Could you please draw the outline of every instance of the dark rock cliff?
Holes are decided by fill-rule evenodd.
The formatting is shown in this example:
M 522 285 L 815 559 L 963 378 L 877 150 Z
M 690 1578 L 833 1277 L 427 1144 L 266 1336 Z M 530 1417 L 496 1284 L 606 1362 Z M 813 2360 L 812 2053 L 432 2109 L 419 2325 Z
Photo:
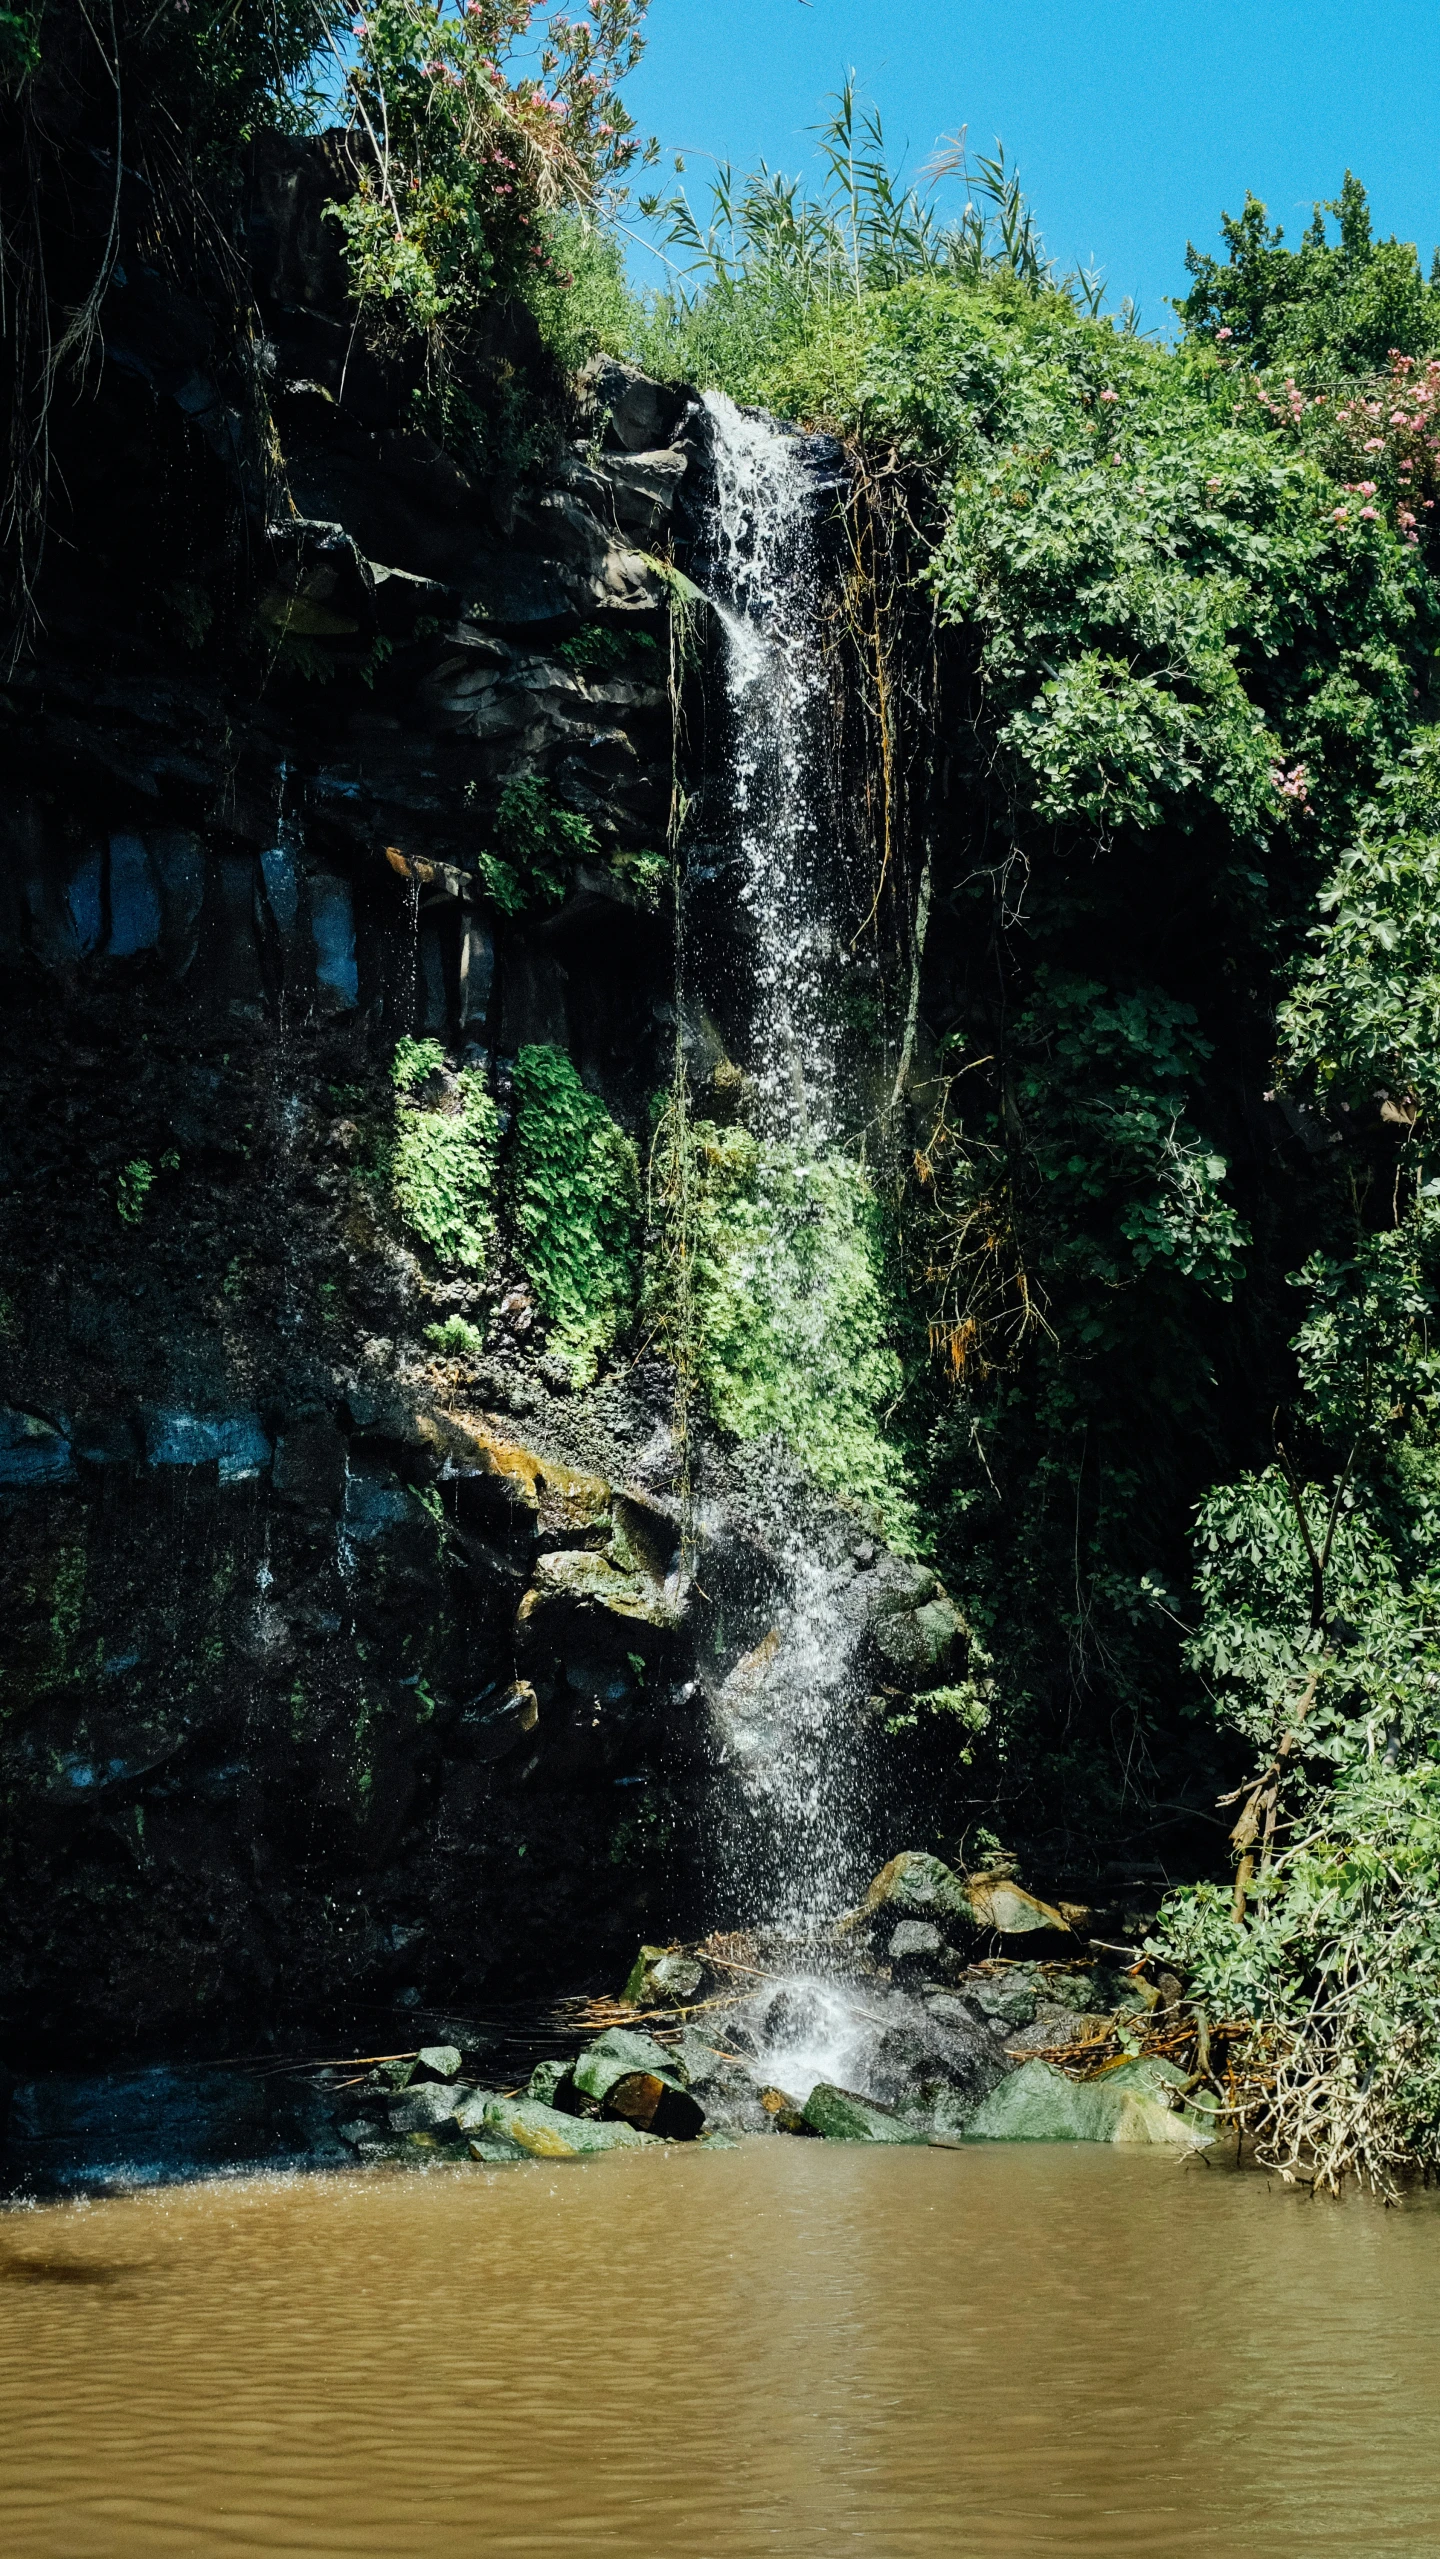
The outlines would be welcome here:
M 677 1599 L 683 1473 L 669 1373 L 652 1356 L 578 1394 L 504 1245 L 484 1273 L 442 1266 L 388 1217 L 374 1168 L 398 1109 L 390 1065 L 398 1039 L 435 1041 L 430 1100 L 443 1116 L 475 1068 L 495 1097 L 502 1152 L 517 1054 L 549 1043 L 642 1146 L 676 1043 L 664 850 L 672 769 L 665 552 L 689 457 L 686 397 L 601 362 L 577 390 L 555 379 L 525 314 L 496 315 L 488 396 L 498 418 L 523 397 L 548 430 L 480 480 L 410 424 L 412 382 L 358 343 L 321 215 L 324 147 L 273 144 L 254 172 L 247 219 L 254 323 L 242 334 L 128 248 L 106 301 L 104 368 L 54 425 L 60 469 L 38 644 L 3 693 L 0 1141 L 4 1707 L 0 1715 L 0 2029 L 7 2053 L 241 2049 L 294 2024 L 497 2000 L 585 1975 L 696 1902 L 708 1737 L 700 1659 L 716 1679 L 765 1632 L 776 1576 L 759 1489 L 716 1447 L 689 1452 L 712 1553 L 703 1596 Z M 510 897 L 485 865 L 507 789 L 521 782 L 575 820 L 561 896 Z M 862 1563 L 891 1629 L 934 1585 L 865 1548 Z M 846 1521 L 817 1506 L 814 1537 L 843 1584 L 854 1578 Z

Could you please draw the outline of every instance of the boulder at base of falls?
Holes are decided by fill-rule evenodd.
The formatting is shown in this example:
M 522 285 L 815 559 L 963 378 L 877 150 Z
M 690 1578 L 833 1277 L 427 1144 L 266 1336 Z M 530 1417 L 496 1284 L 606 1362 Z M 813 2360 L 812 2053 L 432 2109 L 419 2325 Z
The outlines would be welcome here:
M 456 2079 L 461 2070 L 462 2056 L 460 2049 L 452 2043 L 421 2048 L 416 2057 L 414 2076 L 448 2082 Z
M 886 1917 L 934 1922 L 938 1918 L 967 1921 L 972 1917 L 970 1899 L 963 1881 L 939 1858 L 924 1851 L 908 1850 L 895 1855 L 872 1880 L 856 1918 L 868 1918 L 882 1912 Z
M 538 2062 L 533 2068 L 524 2093 L 526 2097 L 551 2107 L 555 2106 L 558 2091 L 569 2084 L 572 2066 L 569 2062 L 554 2057 Z
M 1004 1876 L 979 1874 L 967 1877 L 966 1886 L 972 1916 L 978 1926 L 1008 1937 L 1057 1935 L 1068 1939 L 1073 1934 L 1059 1910 L 1035 1897 Z
M 704 2127 L 704 2110 L 687 2089 L 685 2064 L 647 2036 L 613 2027 L 584 2050 L 573 2067 L 570 2081 L 583 2108 L 594 2108 L 666 2139 L 694 2139 Z
M 681 2005 L 695 1998 L 705 1980 L 703 1963 L 682 1949 L 642 1945 L 621 1993 L 622 2000 L 638 2008 L 663 2008 Z
M 905 1918 L 897 1926 L 890 1937 L 886 1951 L 891 1965 L 929 1963 L 941 1954 L 944 1943 L 939 1930 L 932 1922 Z
M 1076 2082 L 1048 2063 L 1031 2060 L 1006 2079 L 973 2114 L 965 2131 L 970 2140 L 1031 2140 L 1202 2145 L 1212 2137 L 1203 2116 L 1170 2108 L 1165 2093 L 1181 2084 L 1181 2073 L 1162 2061 L 1138 2060 L 1121 2064 L 1094 2081 Z
M 707 2132 L 723 2129 L 731 2133 L 768 2134 L 782 2129 L 777 2117 L 766 2105 L 754 2074 L 741 2061 L 706 2044 L 693 2030 L 686 2030 L 679 2039 L 679 2055 L 688 2073 L 689 2091 L 704 2108 Z
M 429 2081 L 414 2083 L 388 2106 L 388 2118 L 391 2131 L 396 2134 L 438 2130 L 453 2119 L 460 2101 L 454 2088 L 441 2083 Z
M 803 2110 L 803 2120 L 813 2133 L 832 2140 L 920 2145 L 928 2140 L 927 2130 L 897 2118 L 869 2100 L 839 2088 L 822 2083 L 813 2088 Z
M 661 2146 L 656 2138 L 624 2121 L 610 2121 L 566 2115 L 530 2099 L 490 2098 L 484 2109 L 483 2128 L 472 2138 L 481 2152 L 486 2140 L 498 2134 L 531 2157 L 553 2160 L 577 2158 L 611 2150 Z
M 932 1853 L 907 1849 L 890 1860 L 874 1878 L 859 1909 L 847 1924 L 854 1926 L 878 1918 L 926 1922 L 952 1934 L 957 1927 L 1009 1936 L 1072 1937 L 1060 1912 L 1001 1875 L 979 1874 L 962 1878 Z

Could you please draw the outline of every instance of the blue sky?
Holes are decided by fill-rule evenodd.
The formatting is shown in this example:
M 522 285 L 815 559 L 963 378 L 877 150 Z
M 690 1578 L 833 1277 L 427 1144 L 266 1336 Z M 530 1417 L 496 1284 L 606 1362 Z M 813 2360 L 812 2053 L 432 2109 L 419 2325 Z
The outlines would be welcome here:
M 1315 198 L 1336 195 L 1347 164 L 1368 186 L 1378 228 L 1418 242 L 1426 270 L 1440 233 L 1440 82 L 1433 67 L 1440 16 L 1431 0 L 1206 0 L 907 0 L 651 0 L 647 57 L 625 92 L 639 123 L 690 156 L 685 182 L 695 202 L 704 190 L 707 152 L 746 167 L 762 156 L 789 171 L 805 166 L 811 124 L 849 66 L 882 111 L 890 140 L 923 162 L 938 136 L 966 124 L 971 144 L 987 151 L 998 133 L 1020 170 L 1050 250 L 1065 266 L 1094 258 L 1109 276 L 1112 305 L 1131 292 L 1150 328 L 1167 324 L 1163 297 L 1184 290 L 1184 242 L 1215 246 L 1220 208 L 1238 211 L 1248 184 L 1295 240 Z M 655 261 L 636 257 L 636 278 L 659 280 Z

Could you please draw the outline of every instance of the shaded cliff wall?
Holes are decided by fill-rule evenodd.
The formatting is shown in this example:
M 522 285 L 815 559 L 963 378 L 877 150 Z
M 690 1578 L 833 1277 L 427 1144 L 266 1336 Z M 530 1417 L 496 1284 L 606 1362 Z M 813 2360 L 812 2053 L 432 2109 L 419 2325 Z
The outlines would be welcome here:
M 468 1066 L 495 1092 L 501 1189 L 515 1056 L 535 1044 L 565 1052 L 621 1128 L 640 1135 L 674 1043 L 662 854 L 671 785 L 664 583 L 652 567 L 682 474 L 684 400 L 617 372 L 592 384 L 588 408 L 554 378 L 526 314 L 497 314 L 490 391 L 500 425 L 523 408 L 537 456 L 472 482 L 411 421 L 410 380 L 358 344 L 321 214 L 325 149 L 271 145 L 249 198 L 250 319 L 147 264 L 137 228 L 106 299 L 104 366 L 53 420 L 56 494 L 37 648 L 6 688 L 0 922 L 4 1537 L 0 2022 L 16 2049 L 60 2031 L 85 2043 L 230 2039 L 298 2006 L 315 2011 L 573 1975 L 597 1947 L 632 1941 L 664 1863 L 633 1851 L 666 1821 L 656 1741 L 675 1639 L 663 1593 L 676 1531 L 631 1462 L 667 1428 L 668 1380 L 642 1370 L 567 1466 L 568 1377 L 545 1359 L 544 1318 L 502 1234 L 479 1269 L 431 1251 L 393 1206 L 396 1040 L 438 1044 L 421 1100 L 443 1120 Z M 581 817 L 558 893 L 493 868 L 503 793 L 538 784 L 541 811 Z M 437 1351 L 426 1331 L 456 1319 L 491 1346 L 487 1367 Z M 594 1557 L 570 1582 L 538 1558 Z

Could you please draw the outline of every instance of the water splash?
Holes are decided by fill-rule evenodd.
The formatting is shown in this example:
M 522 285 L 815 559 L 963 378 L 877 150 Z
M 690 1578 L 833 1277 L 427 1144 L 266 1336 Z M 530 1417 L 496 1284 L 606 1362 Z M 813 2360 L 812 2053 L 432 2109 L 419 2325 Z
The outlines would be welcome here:
M 730 1673 L 715 1698 L 714 1711 L 727 1780 L 718 1808 L 716 1845 L 741 1917 L 748 1925 L 765 1920 L 801 1931 L 846 1907 L 863 1879 L 857 1843 L 863 1833 L 860 1764 L 854 1745 L 855 1678 L 851 1632 L 835 1607 L 831 1576 L 795 1531 L 782 1544 L 785 1590 L 772 1630 Z

